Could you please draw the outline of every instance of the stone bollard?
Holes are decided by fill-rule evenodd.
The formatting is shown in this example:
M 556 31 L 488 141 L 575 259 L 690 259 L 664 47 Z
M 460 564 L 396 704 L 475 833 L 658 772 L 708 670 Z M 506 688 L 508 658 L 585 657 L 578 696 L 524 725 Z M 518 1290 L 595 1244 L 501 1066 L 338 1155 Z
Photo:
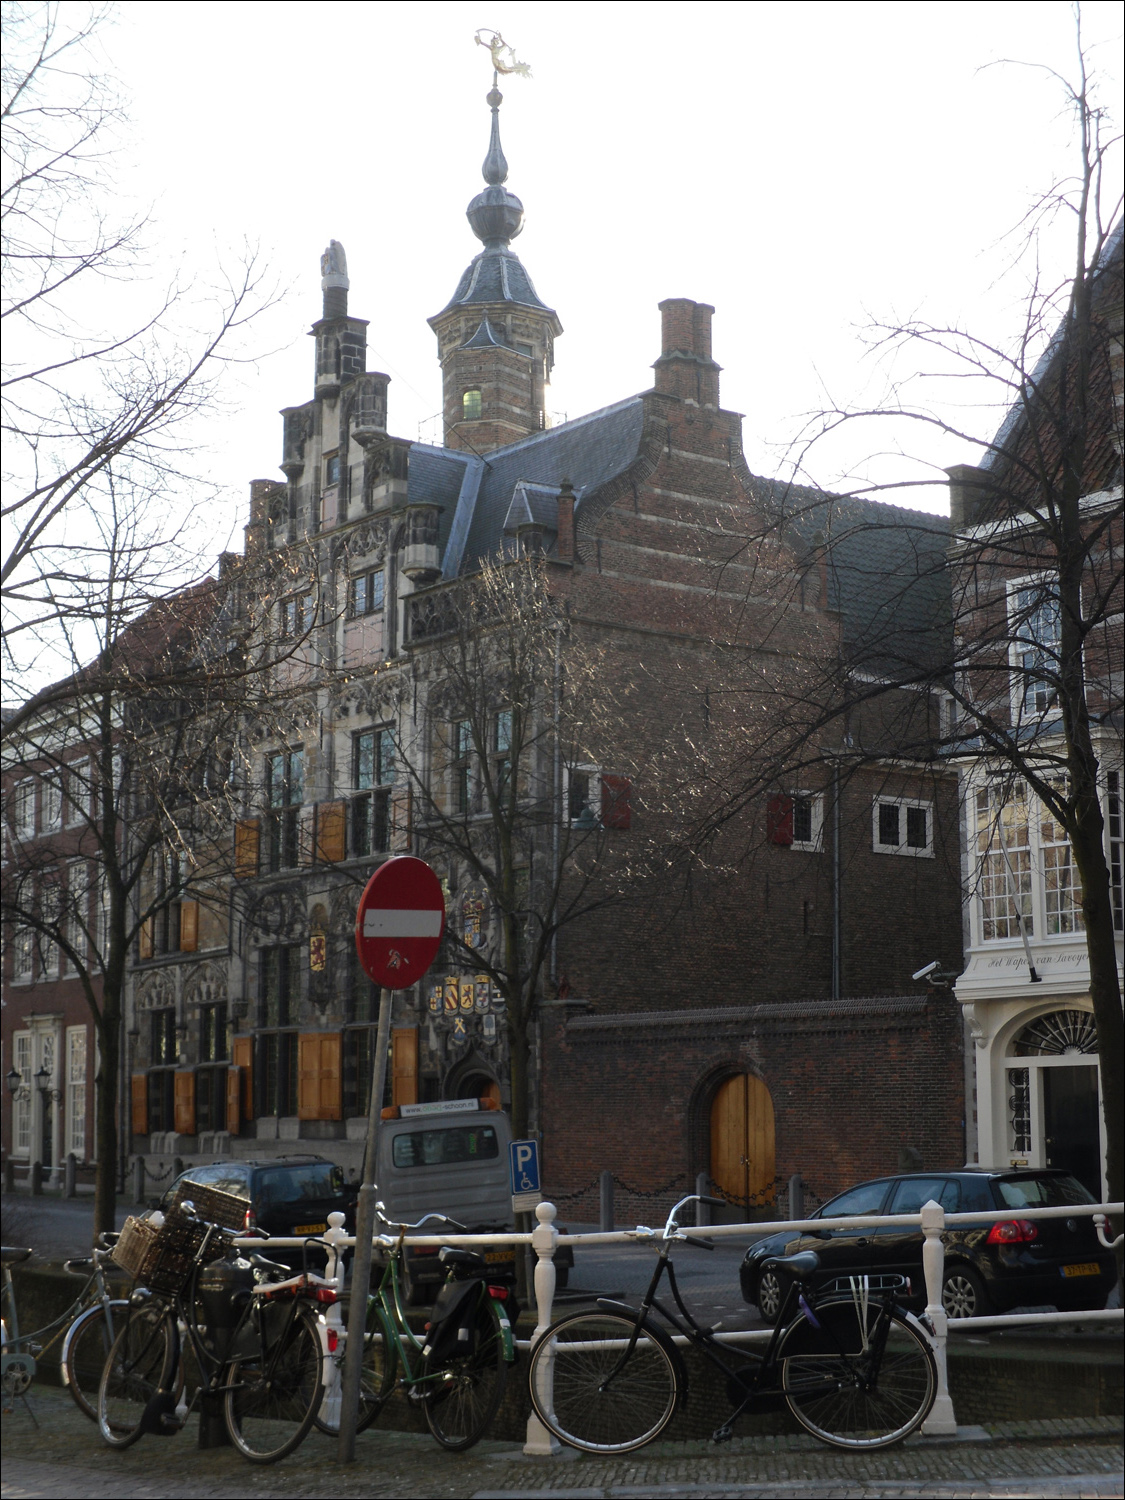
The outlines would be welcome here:
M 146 1175 L 145 1160 L 142 1156 L 137 1156 L 134 1161 L 134 1169 L 133 1200 L 136 1205 L 144 1205 Z
M 36 1196 L 42 1195 L 43 1189 L 43 1178 L 44 1172 L 43 1165 L 40 1161 L 36 1161 L 31 1164 L 30 1177 L 31 1193 Z
M 180 1176 L 185 1171 L 185 1164 L 181 1157 L 177 1156 L 173 1158 L 172 1169 L 172 1175 L 173 1179 Z
M 614 1228 L 614 1194 L 613 1173 L 608 1170 L 603 1170 L 600 1174 L 599 1187 L 599 1225 L 601 1232 L 612 1232 Z
M 705 1227 L 711 1225 L 711 1206 L 702 1202 L 697 1202 L 695 1209 L 695 1219 L 696 1227 Z M 700 1198 L 708 1196 L 709 1174 L 704 1171 L 697 1173 L 695 1184 L 695 1192 Z
M 804 1185 L 800 1172 L 790 1175 L 788 1186 L 788 1216 L 791 1221 L 800 1221 L 805 1217 L 804 1206 Z
M 554 1222 L 558 1210 L 550 1202 L 540 1202 L 534 1211 L 539 1224 L 532 1234 L 532 1245 L 537 1257 L 534 1279 L 537 1314 L 537 1324 L 533 1337 L 533 1342 L 541 1336 L 550 1325 L 556 1280 L 556 1272 L 553 1258 L 559 1237 Z M 543 1425 L 533 1410 L 527 1421 L 526 1438 L 523 1451 L 528 1455 L 547 1456 L 561 1452 L 559 1442 Z M 538 1393 L 549 1411 L 552 1406 L 553 1359 L 537 1363 L 537 1377 L 547 1388 L 541 1385 Z
M 3 1188 L 5 1193 L 10 1193 L 14 1192 L 15 1186 L 15 1164 L 13 1159 L 10 1155 L 4 1159 L 3 1168 Z
M 76 1195 L 76 1183 L 77 1161 L 74 1152 L 69 1152 L 65 1158 L 64 1171 L 64 1198 L 73 1199 Z
M 921 1209 L 921 1225 L 924 1236 L 922 1257 L 927 1296 L 925 1315 L 934 1330 L 932 1345 L 937 1371 L 937 1393 L 929 1415 L 920 1429 L 927 1436 L 956 1434 L 956 1420 L 948 1388 L 947 1365 L 947 1347 L 948 1319 L 941 1302 L 944 1265 L 944 1249 L 941 1237 L 945 1222 L 945 1213 L 938 1203 L 930 1199 Z

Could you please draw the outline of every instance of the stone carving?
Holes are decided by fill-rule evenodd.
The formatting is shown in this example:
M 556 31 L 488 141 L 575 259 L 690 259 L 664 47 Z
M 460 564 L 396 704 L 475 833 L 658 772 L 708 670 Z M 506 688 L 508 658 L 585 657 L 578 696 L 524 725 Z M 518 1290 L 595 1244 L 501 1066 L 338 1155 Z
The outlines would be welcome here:
M 341 243 L 333 239 L 322 255 L 320 260 L 323 291 L 332 287 L 349 289 L 350 285 L 347 271 L 346 254 Z

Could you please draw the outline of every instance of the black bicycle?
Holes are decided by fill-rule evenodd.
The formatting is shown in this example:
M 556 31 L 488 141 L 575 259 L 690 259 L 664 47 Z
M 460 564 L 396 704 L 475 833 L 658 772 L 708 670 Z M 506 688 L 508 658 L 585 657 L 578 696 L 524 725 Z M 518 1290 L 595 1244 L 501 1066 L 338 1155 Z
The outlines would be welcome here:
M 242 1255 L 231 1243 L 242 1232 L 197 1217 L 189 1200 L 176 1205 L 157 1233 L 174 1240 L 156 1277 L 162 1289 L 140 1286 L 132 1293 L 130 1313 L 106 1360 L 99 1390 L 98 1417 L 101 1434 L 110 1446 L 126 1448 L 147 1432 L 167 1435 L 180 1430 L 197 1399 L 204 1414 L 223 1422 L 235 1447 L 252 1462 L 271 1463 L 293 1451 L 312 1427 L 324 1395 L 321 1337 L 316 1309 L 336 1299 L 335 1281 L 306 1272 L 295 1277 L 289 1268 L 252 1252 Z M 190 1402 L 184 1398 L 184 1334 L 203 1380 Z M 156 1240 L 145 1256 L 161 1249 Z
M 686 1362 L 669 1331 L 652 1317 L 654 1310 L 687 1342 L 698 1348 L 725 1376 L 732 1413 L 711 1436 L 716 1443 L 731 1438 L 735 1419 L 764 1397 L 782 1395 L 799 1423 L 824 1443 L 851 1450 L 873 1450 L 899 1442 L 922 1425 L 933 1403 L 937 1386 L 936 1367 L 924 1324 L 894 1301 L 907 1279 L 900 1276 L 852 1276 L 815 1291 L 808 1283 L 820 1264 L 814 1251 L 778 1259 L 788 1282 L 787 1294 L 764 1356 L 725 1344 L 695 1321 L 680 1295 L 670 1254 L 677 1241 L 713 1250 L 713 1243 L 679 1230 L 678 1215 L 687 1204 L 717 1202 L 694 1194 L 674 1205 L 662 1233 L 638 1228 L 634 1238 L 659 1241 L 659 1254 L 648 1289 L 639 1308 L 600 1298 L 597 1312 L 572 1314 L 553 1323 L 533 1345 L 528 1374 L 532 1404 L 544 1426 L 566 1444 L 593 1453 L 623 1453 L 650 1443 L 663 1432 L 688 1395 Z M 678 1315 L 657 1299 L 657 1288 L 666 1272 Z

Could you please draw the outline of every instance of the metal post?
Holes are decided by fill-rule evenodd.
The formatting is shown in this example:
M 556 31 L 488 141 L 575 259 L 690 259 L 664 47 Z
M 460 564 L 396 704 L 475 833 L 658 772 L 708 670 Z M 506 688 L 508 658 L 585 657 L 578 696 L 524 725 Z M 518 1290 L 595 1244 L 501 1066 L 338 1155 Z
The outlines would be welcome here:
M 533 1343 L 548 1329 L 552 1319 L 552 1306 L 556 1283 L 556 1270 L 553 1258 L 557 1246 L 558 1234 L 554 1223 L 557 1213 L 555 1205 L 542 1201 L 534 1211 L 539 1222 L 532 1234 L 532 1246 L 537 1256 L 534 1278 L 537 1314 L 537 1324 L 533 1337 Z M 560 1453 L 560 1444 L 533 1412 L 527 1419 L 526 1438 L 523 1451 L 528 1455 L 548 1456 Z M 553 1356 L 537 1363 L 538 1388 L 537 1393 L 548 1411 L 553 1410 Z
M 367 1297 L 370 1280 L 377 1186 L 374 1180 L 377 1166 L 378 1142 L 390 1036 L 392 992 L 382 987 L 376 1045 L 377 1053 L 373 1070 L 362 1182 L 358 1198 L 356 1218 L 356 1242 L 351 1276 L 352 1290 L 342 1385 L 338 1457 L 341 1464 L 354 1461 L 367 1309 Z
M 135 1204 L 142 1205 L 144 1201 L 146 1169 L 143 1156 L 136 1156 L 134 1163 L 134 1187 L 133 1200 Z
M 76 1157 L 73 1152 L 68 1152 L 65 1159 L 64 1180 L 64 1196 L 69 1199 L 76 1197 L 76 1170 L 77 1166 Z
M 948 1388 L 947 1367 L 947 1344 L 948 1322 L 941 1300 L 944 1263 L 944 1250 L 941 1236 L 945 1223 L 944 1210 L 933 1199 L 921 1208 L 921 1222 L 924 1238 L 922 1254 L 927 1296 L 926 1316 L 935 1331 L 932 1345 L 937 1371 L 937 1393 L 929 1415 L 920 1430 L 927 1436 L 956 1434 L 956 1420 Z
M 614 1228 L 614 1192 L 613 1173 L 608 1170 L 603 1170 L 600 1174 L 600 1185 L 599 1225 L 601 1232 L 612 1232 Z
M 42 1163 L 38 1161 L 34 1161 L 31 1165 L 30 1179 L 31 1181 L 31 1194 L 38 1196 L 42 1194 L 43 1169 Z
M 790 1175 L 788 1187 L 788 1216 L 790 1220 L 798 1221 L 804 1218 L 804 1186 L 800 1172 Z
M 696 1227 L 705 1227 L 711 1225 L 711 1210 L 708 1204 L 701 1202 L 696 1202 Z M 695 1189 L 696 1194 L 701 1198 L 708 1196 L 709 1182 L 709 1175 L 705 1170 L 696 1174 Z

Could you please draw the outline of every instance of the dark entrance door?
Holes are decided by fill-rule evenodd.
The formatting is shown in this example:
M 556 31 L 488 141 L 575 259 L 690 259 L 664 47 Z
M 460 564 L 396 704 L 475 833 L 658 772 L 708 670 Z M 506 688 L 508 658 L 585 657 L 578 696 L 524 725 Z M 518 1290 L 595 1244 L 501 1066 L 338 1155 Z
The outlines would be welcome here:
M 1065 1169 L 1080 1181 L 1097 1200 L 1101 1199 L 1100 1142 L 1098 1110 L 1097 1070 L 1093 1065 L 1046 1067 L 1042 1068 L 1044 1111 L 1045 1152 L 1047 1165 Z

